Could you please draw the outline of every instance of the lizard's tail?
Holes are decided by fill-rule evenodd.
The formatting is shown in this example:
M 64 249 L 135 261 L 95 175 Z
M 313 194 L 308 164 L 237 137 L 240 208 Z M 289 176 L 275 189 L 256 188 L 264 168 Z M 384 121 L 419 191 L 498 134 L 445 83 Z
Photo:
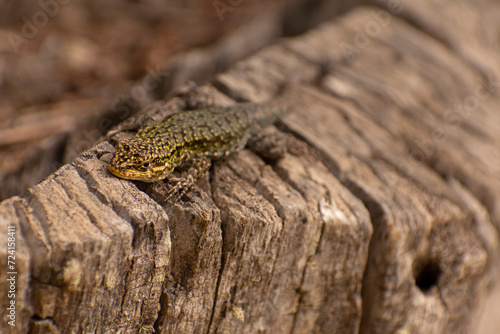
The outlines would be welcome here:
M 256 119 L 260 126 L 265 126 L 265 125 L 273 123 L 280 118 L 288 113 L 297 103 L 300 99 L 300 90 L 298 86 L 294 85 L 286 85 L 276 97 L 269 101 L 261 104 L 257 106 L 254 115 Z

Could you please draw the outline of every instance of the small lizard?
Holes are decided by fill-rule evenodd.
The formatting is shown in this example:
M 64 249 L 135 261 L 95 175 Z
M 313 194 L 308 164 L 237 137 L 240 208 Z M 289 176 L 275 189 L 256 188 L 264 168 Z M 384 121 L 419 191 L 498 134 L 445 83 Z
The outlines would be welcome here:
M 212 160 L 221 158 L 243 149 L 249 140 L 257 140 L 260 129 L 276 120 L 288 110 L 289 93 L 275 100 L 263 104 L 241 103 L 227 107 L 210 107 L 205 109 L 180 112 L 169 116 L 156 125 L 140 129 L 135 137 L 118 142 L 116 151 L 108 166 L 109 171 L 116 176 L 126 179 L 147 182 L 153 182 L 168 179 L 176 183 L 168 192 L 166 201 L 178 199 L 200 178 L 208 171 Z M 186 176 L 179 178 L 174 177 L 172 173 L 175 169 L 187 169 Z

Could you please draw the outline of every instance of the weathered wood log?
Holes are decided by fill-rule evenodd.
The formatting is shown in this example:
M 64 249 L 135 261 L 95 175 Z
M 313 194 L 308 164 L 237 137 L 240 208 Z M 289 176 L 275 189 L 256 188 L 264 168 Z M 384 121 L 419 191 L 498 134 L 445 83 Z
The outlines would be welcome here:
M 215 78 L 213 86 L 234 100 L 263 101 L 271 98 L 277 87 L 288 81 L 302 82 L 298 104 L 276 125 L 287 140 L 288 153 L 277 161 L 269 161 L 248 150 L 214 163 L 209 176 L 177 203 L 163 203 L 161 192 L 155 186 L 122 180 L 110 175 L 106 167 L 114 149 L 108 142 L 100 143 L 23 194 L 0 203 L 0 223 L 4 232 L 11 225 L 15 230 L 15 287 L 15 329 L 2 321 L 1 332 L 36 333 L 136 333 L 141 332 L 188 333 L 467 333 L 475 307 L 483 298 L 498 240 L 494 224 L 500 227 L 498 150 L 500 138 L 496 80 L 484 81 L 480 70 L 434 39 L 379 8 L 361 8 L 306 34 L 268 47 Z M 7 267 L 7 237 L 0 238 L 2 267 Z M 10 297 L 0 299 L 2 320 L 9 314 Z M 0 291 L 9 291 L 8 270 L 0 274 Z M 362 45 L 358 32 L 365 31 Z M 372 25 L 381 28 L 370 34 Z

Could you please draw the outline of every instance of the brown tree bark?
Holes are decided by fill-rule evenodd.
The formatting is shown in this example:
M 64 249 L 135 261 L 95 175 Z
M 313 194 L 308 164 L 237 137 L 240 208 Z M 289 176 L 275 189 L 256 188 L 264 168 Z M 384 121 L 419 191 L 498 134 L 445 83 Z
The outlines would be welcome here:
M 298 104 L 276 125 L 287 140 L 288 153 L 277 161 L 267 161 L 248 149 L 214 164 L 207 178 L 187 194 L 185 202 L 165 203 L 154 187 L 115 178 L 105 168 L 114 150 L 108 142 L 100 143 L 26 192 L 0 203 L 0 223 L 4 232 L 9 225 L 15 228 L 16 329 L 2 320 L 0 327 L 4 333 L 135 333 L 144 332 L 171 333 L 468 333 L 476 307 L 483 302 L 497 248 L 500 219 L 500 131 L 499 66 L 493 57 L 499 46 L 488 46 L 482 34 L 466 30 L 475 23 L 464 17 L 464 25 L 442 30 L 437 38 L 423 32 L 422 26 L 434 28 L 459 6 L 450 2 L 442 12 L 425 16 L 405 2 L 401 11 L 386 7 L 361 7 L 299 37 L 279 41 L 214 78 L 213 86 L 234 100 L 263 101 L 271 98 L 276 88 L 290 81 L 300 82 Z M 7 236 L 0 238 L 1 268 L 7 267 Z M 0 272 L 0 291 L 9 291 L 7 270 Z M 0 298 L 2 319 L 7 319 L 9 298 Z M 498 30 L 499 24 L 488 15 L 484 19 Z M 485 54 L 478 58 L 468 47 Z M 472 13 L 482 13 L 480 6 Z

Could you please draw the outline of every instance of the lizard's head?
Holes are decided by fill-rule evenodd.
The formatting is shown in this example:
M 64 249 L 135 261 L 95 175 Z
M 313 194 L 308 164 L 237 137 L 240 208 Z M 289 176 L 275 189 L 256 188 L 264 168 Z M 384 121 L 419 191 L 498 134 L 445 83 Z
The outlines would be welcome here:
M 137 138 L 131 138 L 118 143 L 116 151 L 108 166 L 109 171 L 116 176 L 126 179 L 133 180 L 137 180 L 145 182 L 154 182 L 164 179 L 167 175 L 173 171 L 174 167 L 170 160 L 169 156 L 163 156 L 158 154 L 158 150 L 154 144 Z

